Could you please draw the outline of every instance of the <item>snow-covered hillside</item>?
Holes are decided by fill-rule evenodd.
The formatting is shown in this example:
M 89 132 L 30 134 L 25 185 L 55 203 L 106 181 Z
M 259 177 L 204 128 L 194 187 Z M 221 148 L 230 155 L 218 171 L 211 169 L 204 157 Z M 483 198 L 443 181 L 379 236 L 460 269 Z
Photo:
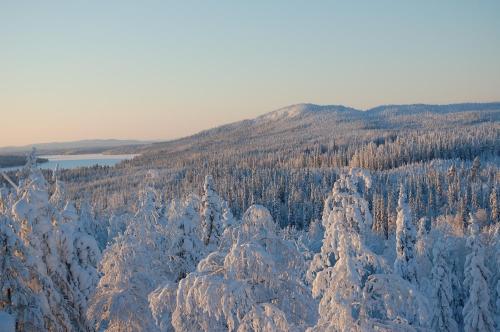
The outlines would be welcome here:
M 307 229 L 279 228 L 269 211 L 261 205 L 251 205 L 241 218 L 235 218 L 226 201 L 215 191 L 213 178 L 206 175 L 201 196 L 191 194 L 181 199 L 164 201 L 154 185 L 160 180 L 155 172 L 148 173 L 141 186 L 136 211 L 98 217 L 86 202 L 76 207 L 66 194 L 66 186 L 55 172 L 51 187 L 34 164 L 36 159 L 32 154 L 26 167 L 19 173 L 17 187 L 0 191 L 0 291 L 0 326 L 8 331 L 240 331 L 496 331 L 499 325 L 500 301 L 500 228 L 497 194 L 490 195 L 490 207 L 485 210 L 472 208 L 463 218 L 446 214 L 415 219 L 412 189 L 401 183 L 393 202 L 396 212 L 394 228 L 376 215 L 379 211 L 366 198 L 379 179 L 365 169 L 354 168 L 342 170 L 324 201 L 321 223 L 315 222 Z M 484 183 L 484 170 L 474 163 L 466 175 L 475 183 Z M 453 187 L 448 185 L 448 198 L 453 199 Z M 448 175 L 454 176 L 455 169 L 449 168 Z
M 308 225 L 310 221 L 320 218 L 322 202 L 338 176 L 338 170 L 343 167 L 361 167 L 377 172 L 374 176 L 385 178 L 374 182 L 374 190 L 368 194 L 371 204 L 375 195 L 384 197 L 385 206 L 389 194 L 393 195 L 398 189 L 397 178 L 413 182 L 412 191 L 422 184 L 430 190 L 445 180 L 446 168 L 453 162 L 459 173 L 478 156 L 486 169 L 495 163 L 493 159 L 500 155 L 500 103 L 486 104 L 426 105 L 402 105 L 382 106 L 365 112 L 339 106 L 295 105 L 265 115 L 260 118 L 247 120 L 204 131 L 195 135 L 170 142 L 154 144 L 141 148 L 142 155 L 132 160 L 124 162 L 114 169 L 98 168 L 91 171 L 83 170 L 63 171 L 61 175 L 67 183 L 69 194 L 78 200 L 87 195 L 102 209 L 121 209 L 125 202 L 137 203 L 136 191 L 129 189 L 138 187 L 149 170 L 155 170 L 161 178 L 156 185 L 169 200 L 195 192 L 199 193 L 206 174 L 212 174 L 216 188 L 225 199 L 237 217 L 241 217 L 251 204 L 258 203 L 269 209 L 273 217 L 281 226 L 294 225 L 300 228 Z M 426 163 L 433 161 L 448 166 L 439 166 L 439 181 L 426 179 L 426 175 L 419 171 L 417 179 L 403 175 L 411 168 L 427 168 Z M 447 198 L 435 210 L 446 214 Z M 419 208 L 416 213 L 420 218 L 429 212 Z M 276 120 L 262 120 L 266 118 L 278 118 L 284 114 L 295 114 Z M 483 198 L 477 202 L 484 209 L 487 200 Z M 491 189 L 493 177 L 486 185 Z M 391 175 L 394 170 L 398 170 L 399 175 Z M 395 207 L 391 206 L 391 214 L 395 214 Z
M 498 331 L 500 324 L 500 226 L 499 205 L 500 104 L 428 105 L 389 106 L 363 112 L 340 106 L 295 105 L 255 119 L 231 124 L 176 141 L 150 145 L 139 158 L 113 166 L 50 171 L 37 168 L 35 152 L 29 155 L 26 167 L 17 173 L 2 174 L 0 185 L 0 328 L 6 331 L 440 331 Z

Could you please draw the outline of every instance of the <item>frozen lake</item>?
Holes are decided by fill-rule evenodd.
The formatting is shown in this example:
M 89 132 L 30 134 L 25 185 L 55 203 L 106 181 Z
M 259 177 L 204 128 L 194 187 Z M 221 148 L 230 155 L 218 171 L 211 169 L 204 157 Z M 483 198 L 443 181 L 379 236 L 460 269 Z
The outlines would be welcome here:
M 39 167 L 43 169 L 54 169 L 57 165 L 61 169 L 71 169 L 81 167 L 91 167 L 96 165 L 105 166 L 113 166 L 123 160 L 131 159 L 138 155 L 134 154 L 113 155 L 97 154 L 80 154 L 76 155 L 43 155 L 37 157 L 48 159 L 49 161 L 45 163 L 39 164 Z M 10 171 L 22 168 L 22 166 L 14 167 L 0 168 L 3 171 Z

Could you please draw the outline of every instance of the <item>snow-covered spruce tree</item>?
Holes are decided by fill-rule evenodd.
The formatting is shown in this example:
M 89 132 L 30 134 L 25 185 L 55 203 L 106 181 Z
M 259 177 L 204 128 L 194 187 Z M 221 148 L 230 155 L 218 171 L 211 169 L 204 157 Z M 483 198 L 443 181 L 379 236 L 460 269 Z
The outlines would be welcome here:
M 338 230 L 339 241 L 338 248 L 339 258 L 333 267 L 326 268 L 317 273 L 313 283 L 313 296 L 320 297 L 319 312 L 320 318 L 313 331 L 337 330 L 342 331 L 362 330 L 359 324 L 360 314 L 360 307 L 363 297 L 363 289 L 369 276 L 378 273 L 384 273 L 388 269 L 382 260 L 365 246 L 356 232 L 346 226 L 347 217 L 341 215 L 347 211 L 335 211 L 336 219 L 340 222 Z
M 431 284 L 431 270 L 433 265 L 432 262 L 432 238 L 428 231 L 429 218 L 424 217 L 419 220 L 418 224 L 418 228 L 416 240 L 415 252 L 416 258 L 415 257 L 418 268 L 417 271 L 417 278 L 419 281 L 420 290 L 424 293 L 429 295 L 433 292 L 433 288 Z
M 202 239 L 205 246 L 210 246 L 212 251 L 217 248 L 223 230 L 222 223 L 222 201 L 214 189 L 213 177 L 207 174 L 203 187 L 203 192 L 201 205 L 202 225 Z
M 222 225 L 223 229 L 225 229 L 229 227 L 234 225 L 236 222 L 236 221 L 227 201 L 223 201 L 222 204 Z
M 325 228 L 325 235 L 320 254 L 316 255 L 312 262 L 308 272 L 308 278 L 313 278 L 313 295 L 320 298 L 319 311 L 320 319 L 312 331 L 325 331 L 334 330 L 343 331 L 361 329 L 359 322 L 360 306 L 363 296 L 363 288 L 368 276 L 389 270 L 386 264 L 364 244 L 363 238 L 370 238 L 371 216 L 367 203 L 358 192 L 359 182 L 370 183 L 365 174 L 351 170 L 350 174 L 342 174 L 340 179 L 336 181 L 331 195 L 326 199 L 323 214 L 323 224 Z
M 176 201 L 172 202 L 167 212 L 168 220 L 167 226 L 171 235 L 170 240 L 172 244 L 172 255 L 178 258 L 171 263 L 175 263 L 175 269 L 176 273 L 175 278 L 167 280 L 162 283 L 153 291 L 148 295 L 149 306 L 157 327 L 158 331 L 173 331 L 173 327 L 171 323 L 173 313 L 175 309 L 178 283 L 189 273 L 195 270 L 198 263 L 206 254 L 206 248 L 199 236 L 199 230 L 201 217 L 199 213 L 200 199 L 197 195 L 190 194 L 182 202 Z
M 318 272 L 322 270 L 333 266 L 339 257 L 339 243 L 340 239 L 339 227 L 346 223 L 350 229 L 351 229 L 364 239 L 368 238 L 373 239 L 373 235 L 371 231 L 372 223 L 372 217 L 368 206 L 368 202 L 364 200 L 358 191 L 360 187 L 368 187 L 372 184 L 368 173 L 356 169 L 352 169 L 349 174 L 342 173 L 334 185 L 331 193 L 325 201 L 322 217 L 322 224 L 324 228 L 324 238 L 320 253 L 315 255 L 309 267 L 307 274 L 309 282 L 313 280 Z M 350 206 L 351 213 L 347 215 L 348 221 L 341 218 L 334 218 L 337 216 L 333 212 L 339 209 L 345 209 Z M 377 241 L 369 241 L 375 246 Z
M 197 195 L 189 195 L 184 201 L 174 201 L 165 206 L 160 203 L 157 192 L 149 184 L 140 193 L 140 208 L 131 220 L 120 222 L 119 225 L 128 225 L 122 234 L 117 235 L 113 243 L 105 252 L 101 265 L 101 272 L 104 274 L 88 311 L 89 318 L 93 320 L 97 329 L 109 331 L 120 331 L 124 329 L 132 331 L 172 331 L 171 317 L 176 305 L 177 283 L 195 268 L 200 259 L 206 255 L 208 247 L 204 245 L 200 236 L 201 232 L 200 199 Z
M 200 208 L 202 202 L 197 195 L 190 194 L 182 202 L 174 200 L 170 205 L 167 212 L 168 218 L 168 226 L 171 233 L 176 235 L 172 237 L 172 255 L 179 258 L 175 260 L 176 264 L 177 278 L 169 280 L 158 286 L 153 292 L 149 294 L 149 302 L 150 308 L 156 323 L 159 330 L 164 331 L 173 331 L 173 327 L 171 323 L 173 313 L 176 307 L 176 299 L 178 283 L 189 273 L 194 271 L 199 261 L 207 255 L 214 246 L 205 246 L 201 238 L 203 225 L 201 222 L 204 210 Z M 232 226 L 236 226 L 238 222 L 234 217 L 226 202 L 221 200 L 222 204 L 222 229 Z M 230 248 L 233 242 L 227 241 L 224 243 L 220 243 L 218 247 Z M 212 196 L 216 195 L 213 191 Z
M 284 331 L 298 331 L 295 327 L 290 325 L 284 312 L 273 305 L 268 303 L 255 305 L 244 317 L 237 331 L 240 332 L 251 332 L 264 331 L 275 332 Z
M 360 317 L 358 325 L 354 328 L 343 329 L 343 331 L 359 330 L 360 331 L 384 331 L 388 332 L 397 331 L 403 332 L 410 331 L 429 331 L 432 317 L 430 310 L 430 304 L 426 297 L 413 285 L 396 274 L 373 274 L 368 277 L 363 290 L 363 295 L 360 310 Z
M 493 315 L 490 306 L 490 297 L 488 283 L 488 279 L 490 276 L 490 272 L 486 267 L 484 261 L 485 254 L 478 222 L 474 215 L 470 214 L 469 236 L 467 240 L 467 246 L 470 251 L 466 258 L 464 274 L 465 274 L 464 287 L 467 292 L 465 304 L 463 309 L 464 325 L 465 332 L 476 332 L 483 331 L 487 332 L 495 330 L 493 319 Z
M 6 212 L 8 209 L 8 200 L 7 202 L 8 191 L 5 187 L 1 186 L 0 187 L 0 214 L 6 214 Z
M 140 207 L 122 235 L 118 235 L 113 244 L 105 250 L 100 269 L 103 274 L 95 294 L 90 303 L 87 315 L 97 330 L 108 331 L 153 331 L 157 329 L 149 307 L 148 295 L 156 287 L 165 281 L 175 279 L 177 275 L 174 262 L 175 257 L 171 256 L 170 236 L 175 236 L 166 229 L 160 219 L 155 202 L 158 193 L 148 186 L 140 192 Z
M 36 293 L 43 298 L 43 323 L 44 329 L 57 331 L 62 330 L 88 330 L 89 326 L 85 318 L 86 302 L 95 287 L 97 276 L 95 269 L 99 255 L 99 251 L 92 238 L 81 238 L 70 225 L 77 223 L 78 217 L 72 203 L 68 202 L 63 209 L 48 202 L 48 186 L 41 172 L 36 166 L 36 157 L 34 151 L 28 158 L 27 164 L 19 173 L 19 185 L 17 189 L 17 200 L 12 206 L 12 217 L 15 228 L 25 248 L 26 256 L 25 263 L 28 269 L 36 271 L 36 275 L 31 277 L 30 287 L 36 287 Z M 66 200 L 61 195 L 61 201 Z
M 56 166 L 56 168 L 53 172 L 52 178 L 54 183 L 54 188 L 51 196 L 50 197 L 49 201 L 52 205 L 54 207 L 59 210 L 63 209 L 66 203 L 67 198 L 66 189 L 64 182 L 59 180 L 58 173 L 58 169 Z
M 43 280 L 42 290 L 46 295 L 52 318 L 44 323 L 46 329 L 60 330 L 76 328 L 87 329 L 85 318 L 79 315 L 79 305 L 76 301 L 78 295 L 72 279 L 68 279 L 68 270 L 59 256 L 58 243 L 58 230 L 52 222 L 53 218 L 58 218 L 59 212 L 49 203 L 48 192 L 48 186 L 41 172 L 36 166 L 35 150 L 28 158 L 27 165 L 19 172 L 20 182 L 18 192 L 18 199 L 12 208 L 13 219 L 20 227 L 19 235 L 28 249 L 30 258 L 35 266 L 40 276 L 39 279 Z
M 52 222 L 55 226 L 58 255 L 63 267 L 59 272 L 59 278 L 67 281 L 68 285 L 63 287 L 63 296 L 73 302 L 79 317 L 85 317 L 87 303 L 92 295 L 97 285 L 99 278 L 97 271 L 97 266 L 101 257 L 101 252 L 94 237 L 85 232 L 83 220 L 80 219 L 80 215 L 77 211 L 73 202 L 68 201 L 64 182 L 60 180 L 56 169 L 53 175 L 55 183 L 55 189 L 49 200 L 51 207 Z M 70 286 L 71 290 L 67 288 Z
M 5 215 L 0 215 L 0 312 L 7 314 L 14 320 L 17 331 L 31 331 L 44 330 L 50 325 L 46 323 L 55 319 L 50 312 L 45 294 L 40 290 L 43 283 L 37 270 L 32 264 L 28 251 L 23 242 L 16 234 L 16 225 Z
M 106 237 L 107 241 L 106 245 L 109 243 L 113 243 L 116 238 L 124 233 L 126 229 L 128 222 L 134 218 L 134 214 L 127 212 L 114 212 L 109 218 L 109 219 L 106 231 Z
M 169 223 L 168 224 L 176 236 L 172 239 L 176 241 L 173 245 L 174 255 L 180 257 L 178 269 L 178 276 L 173 281 L 177 283 L 180 279 L 184 278 L 187 274 L 195 270 L 198 263 L 202 258 L 208 254 L 202 240 L 199 236 L 200 220 L 199 208 L 200 204 L 200 198 L 196 195 L 190 194 L 180 203 L 173 203 L 168 214 Z
M 320 253 L 324 236 L 325 230 L 320 220 L 315 220 L 310 223 L 307 231 L 304 236 L 303 240 L 307 247 L 309 251 L 313 254 Z
M 496 288 L 496 325 L 497 327 L 500 326 L 500 279 L 497 281 Z
M 319 306 L 319 322 L 309 331 L 406 331 L 420 328 L 425 329 L 429 327 L 430 314 L 428 308 L 428 302 L 415 286 L 395 274 L 388 274 L 390 270 L 383 257 L 376 254 L 366 243 L 378 239 L 362 226 L 371 220 L 370 211 L 363 208 L 368 205 L 358 192 L 360 186 L 352 184 L 361 182 L 359 172 L 351 171 L 350 175 L 343 174 L 335 184 L 332 194 L 326 201 L 324 215 L 328 215 L 329 225 L 325 231 L 322 252 L 335 251 L 338 257 L 333 266 L 319 268 L 314 259 L 309 270 L 317 270 L 313 283 L 313 295 L 321 298 Z M 371 243 L 371 247 L 378 248 L 377 243 Z
M 493 235 L 492 247 L 494 252 L 492 262 L 495 266 L 494 271 L 494 275 L 492 288 L 493 288 L 492 294 L 496 294 L 493 299 L 497 298 L 494 302 L 495 310 L 495 320 L 497 329 L 500 329 L 500 224 L 496 224 Z
M 397 255 L 394 264 L 394 271 L 404 279 L 415 285 L 417 284 L 417 268 L 415 256 L 416 234 L 415 227 L 412 220 L 412 214 L 409 206 L 406 200 L 405 188 L 401 185 L 398 203 L 398 210 L 396 224 L 396 251 Z
M 87 234 L 95 239 L 98 245 L 100 250 L 103 250 L 106 246 L 108 239 L 108 233 L 107 229 L 109 226 L 109 218 L 100 218 L 95 214 L 92 206 L 91 206 L 89 197 L 86 195 L 80 203 L 79 210 L 79 224 L 82 232 Z
M 70 280 L 73 288 L 75 307 L 79 309 L 78 316 L 85 317 L 87 305 L 95 290 L 99 280 L 97 269 L 101 257 L 101 253 L 96 241 L 93 237 L 84 232 L 78 215 L 72 203 L 68 202 L 61 214 L 63 218 L 63 223 L 59 224 L 57 236 L 57 242 L 58 253 L 62 264 L 66 267 L 65 274 L 66 280 Z
M 458 331 L 458 325 L 454 318 L 453 305 L 453 293 L 451 271 L 447 259 L 448 253 L 446 244 L 446 239 L 441 238 L 434 245 L 433 252 L 432 283 L 433 288 L 434 314 L 432 322 L 432 329 L 435 331 L 450 331 L 448 332 Z
M 20 227 L 19 233 L 26 245 L 31 247 L 41 270 L 57 270 L 58 266 L 55 265 L 58 263 L 57 257 L 51 257 L 57 253 L 56 246 L 56 239 L 51 220 L 53 211 L 49 203 L 48 192 L 48 185 L 39 169 L 37 169 L 34 161 L 36 157 L 33 153 L 28 159 L 28 163 L 19 173 L 19 184 L 17 196 L 19 197 L 12 207 L 12 213 L 14 220 Z
M 489 199 L 490 203 L 490 215 L 491 221 L 492 223 L 496 223 L 500 222 L 500 215 L 499 211 L 498 206 L 497 192 L 495 187 L 493 184 L 491 191 Z
M 180 281 L 177 297 L 177 304 L 172 320 L 175 331 L 277 331 L 304 330 L 306 326 L 313 324 L 316 319 L 315 302 L 311 297 L 308 289 L 302 282 L 306 267 L 303 258 L 292 243 L 280 237 L 276 226 L 268 210 L 261 206 L 252 206 L 244 213 L 242 224 L 225 229 L 222 241 L 231 245 L 210 254 L 199 263 L 196 270 Z

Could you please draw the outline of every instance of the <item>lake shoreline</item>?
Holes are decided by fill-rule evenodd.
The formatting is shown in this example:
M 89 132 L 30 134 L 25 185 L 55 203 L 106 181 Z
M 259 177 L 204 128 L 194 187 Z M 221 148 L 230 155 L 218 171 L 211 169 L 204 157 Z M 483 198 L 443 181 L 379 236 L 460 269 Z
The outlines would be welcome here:
M 114 166 L 124 160 L 129 160 L 137 156 L 139 154 L 117 154 L 113 155 L 103 154 L 76 154 L 74 155 L 43 155 L 37 158 L 37 164 L 42 169 L 55 169 L 56 167 L 60 169 L 73 169 L 83 167 L 106 166 Z M 25 157 L 24 157 L 24 162 L 13 166 L 3 167 L 0 166 L 0 171 L 7 172 L 19 170 L 25 165 Z M 39 160 L 43 162 L 38 162 Z
M 0 169 L 14 167 L 21 167 L 25 165 L 26 163 L 26 156 L 10 155 L 0 155 Z M 49 159 L 45 157 L 41 157 L 37 158 L 37 163 L 41 164 L 45 163 L 49 161 Z

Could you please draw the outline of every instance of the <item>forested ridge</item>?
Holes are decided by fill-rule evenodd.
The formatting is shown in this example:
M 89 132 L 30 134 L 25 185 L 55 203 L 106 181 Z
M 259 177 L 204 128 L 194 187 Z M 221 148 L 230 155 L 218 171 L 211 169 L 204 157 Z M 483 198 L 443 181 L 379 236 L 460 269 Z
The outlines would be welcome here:
M 281 226 L 293 225 L 299 228 L 320 217 L 322 202 L 338 176 L 338 170 L 343 167 L 361 167 L 375 171 L 383 177 L 395 170 L 403 174 L 405 168 L 426 167 L 427 162 L 445 165 L 436 169 L 442 187 L 447 187 L 445 172 L 450 163 L 454 163 L 456 168 L 465 168 L 477 157 L 484 161 L 483 167 L 489 162 L 496 166 L 496 159 L 500 154 L 500 103 L 484 104 L 380 106 L 365 112 L 340 106 L 322 106 L 307 104 L 294 105 L 264 115 L 255 119 L 235 123 L 202 132 L 196 135 L 167 143 L 156 143 L 130 152 L 143 152 L 140 156 L 113 168 L 97 167 L 93 169 L 67 170 L 61 172 L 61 178 L 67 183 L 69 194 L 78 199 L 88 194 L 100 210 L 112 210 L 134 205 L 137 200 L 136 194 L 146 173 L 153 169 L 159 176 L 154 185 L 166 200 L 186 195 L 192 192 L 200 193 L 205 174 L 212 174 L 217 189 L 228 202 L 236 216 L 240 216 L 252 204 L 257 203 L 266 206 Z M 421 176 L 419 186 L 427 187 L 437 185 Z M 491 191 L 492 179 L 490 175 L 487 184 Z M 405 181 L 406 176 L 400 176 L 400 181 Z
M 498 196 L 500 189 L 499 155 L 500 103 L 483 104 L 382 106 L 364 112 L 342 106 L 294 105 L 252 119 L 220 127 L 178 140 L 138 147 L 140 156 L 115 166 L 46 171 L 36 168 L 36 153 L 31 153 L 23 170 L 6 174 L 0 187 L 0 326 L 21 331 L 441 331 L 497 331 L 500 325 L 500 227 Z

